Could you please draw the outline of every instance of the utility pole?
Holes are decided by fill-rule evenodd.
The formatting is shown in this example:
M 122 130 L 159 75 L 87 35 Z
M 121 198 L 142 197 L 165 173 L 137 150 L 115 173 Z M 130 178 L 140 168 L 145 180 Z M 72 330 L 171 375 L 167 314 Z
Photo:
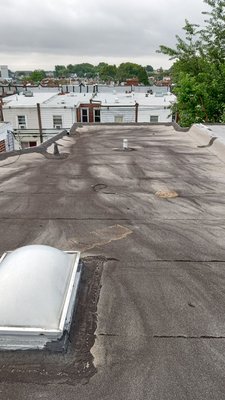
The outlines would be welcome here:
M 139 104 L 137 103 L 135 103 L 135 123 L 139 122 L 138 121 L 138 108 Z
M 37 103 L 37 107 L 38 121 L 39 128 L 40 138 L 40 142 L 43 143 L 43 136 L 42 127 L 41 114 L 40 107 L 40 103 Z

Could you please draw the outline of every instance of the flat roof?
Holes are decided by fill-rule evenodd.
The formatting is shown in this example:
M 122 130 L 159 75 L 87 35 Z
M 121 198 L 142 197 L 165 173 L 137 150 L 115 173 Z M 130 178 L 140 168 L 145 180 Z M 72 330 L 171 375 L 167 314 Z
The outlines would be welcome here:
M 43 105 L 45 107 L 64 107 L 62 106 L 72 107 L 76 106 L 79 102 L 85 102 L 89 103 L 89 102 L 92 97 L 92 93 L 75 93 L 71 92 L 71 93 L 64 94 L 55 96 L 46 101 Z
M 76 317 L 79 323 L 71 330 L 69 351 L 65 354 L 26 352 L 22 354 L 0 353 L 0 391 L 9 399 L 36 398 L 68 400 L 119 399 L 139 400 L 154 399 L 187 399 L 221 400 L 224 396 L 225 310 L 225 164 L 207 146 L 201 147 L 198 140 L 187 132 L 175 131 L 172 125 L 116 125 L 85 126 L 76 129 L 75 135 L 63 137 L 58 148 L 63 155 L 66 148 L 70 155 L 60 157 L 36 153 L 13 156 L 0 161 L 0 253 L 28 244 L 46 244 L 60 249 L 80 251 L 84 265 L 80 296 Z M 130 151 L 122 151 L 123 138 L 127 138 Z
M 9 107 L 16 107 L 20 108 L 21 107 L 34 107 L 38 103 L 42 104 L 44 102 L 55 96 L 59 96 L 55 93 L 49 92 L 33 92 L 33 96 L 31 97 L 26 97 L 21 91 L 21 94 L 17 95 L 17 94 L 6 97 L 3 100 L 3 104 L 4 102 L 3 108 Z
M 176 96 L 169 92 L 165 93 L 162 96 L 156 95 L 155 94 L 146 96 L 144 93 L 135 93 L 135 99 L 140 105 L 149 106 L 154 105 L 152 106 L 158 105 L 164 107 L 171 105 L 176 100 Z
M 38 102 L 44 107 L 53 107 L 60 108 L 64 106 L 69 107 L 74 107 L 81 103 L 89 103 L 92 98 L 93 98 L 93 102 L 101 102 L 104 107 L 104 105 L 111 106 L 109 105 L 117 106 L 133 106 L 137 103 L 141 106 L 146 106 L 150 107 L 153 106 L 168 107 L 176 98 L 172 93 L 164 93 L 161 97 L 157 94 L 138 93 L 134 92 L 130 93 L 118 93 L 113 88 L 110 92 L 102 92 L 98 93 L 93 97 L 93 93 L 76 93 L 72 92 L 64 94 L 41 92 L 33 92 L 33 97 L 27 97 L 22 94 L 9 96 L 4 99 L 4 108 L 11 107 L 34 107 Z

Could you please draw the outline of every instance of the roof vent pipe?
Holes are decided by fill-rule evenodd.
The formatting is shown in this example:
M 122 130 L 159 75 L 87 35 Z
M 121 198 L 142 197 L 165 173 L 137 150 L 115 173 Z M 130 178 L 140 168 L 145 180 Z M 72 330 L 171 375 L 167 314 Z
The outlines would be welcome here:
M 59 155 L 59 153 L 58 144 L 56 143 L 54 143 L 54 155 Z
M 123 150 L 127 150 L 128 148 L 128 139 L 123 139 Z

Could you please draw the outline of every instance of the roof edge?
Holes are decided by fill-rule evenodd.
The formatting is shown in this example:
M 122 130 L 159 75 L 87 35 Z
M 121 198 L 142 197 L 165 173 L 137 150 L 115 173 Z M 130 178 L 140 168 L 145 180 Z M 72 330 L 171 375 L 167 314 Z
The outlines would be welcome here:
M 50 156 L 54 156 L 48 153 L 47 152 L 48 147 L 49 147 L 58 140 L 62 138 L 67 135 L 67 130 L 64 129 L 63 131 L 57 134 L 52 138 L 51 138 L 38 146 L 33 147 L 24 149 L 16 150 L 15 150 L 8 152 L 0 153 L 0 161 L 4 160 L 10 157 L 12 157 L 18 155 L 22 155 L 32 153 L 37 153 L 45 155 L 47 153 L 49 157 Z

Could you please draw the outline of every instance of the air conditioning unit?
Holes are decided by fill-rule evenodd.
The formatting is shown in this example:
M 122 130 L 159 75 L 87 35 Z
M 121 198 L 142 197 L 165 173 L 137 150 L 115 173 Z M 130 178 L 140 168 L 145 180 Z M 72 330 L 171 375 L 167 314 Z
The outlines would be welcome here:
M 26 125 L 19 125 L 19 129 L 26 129 Z
M 28 91 L 24 91 L 23 94 L 25 97 L 33 97 L 33 92 L 29 90 Z

